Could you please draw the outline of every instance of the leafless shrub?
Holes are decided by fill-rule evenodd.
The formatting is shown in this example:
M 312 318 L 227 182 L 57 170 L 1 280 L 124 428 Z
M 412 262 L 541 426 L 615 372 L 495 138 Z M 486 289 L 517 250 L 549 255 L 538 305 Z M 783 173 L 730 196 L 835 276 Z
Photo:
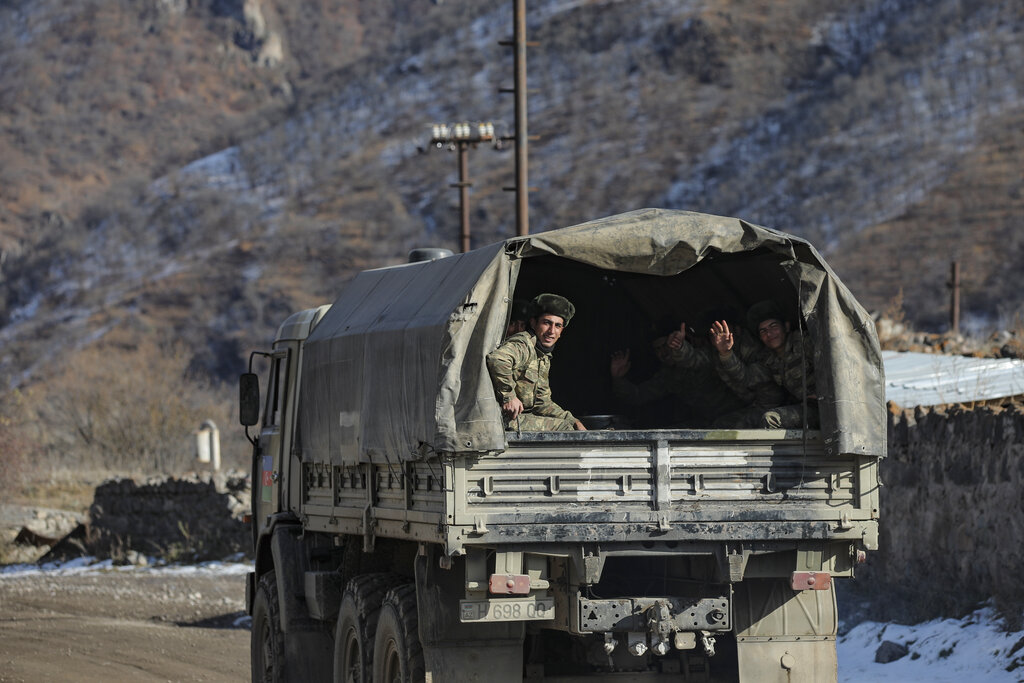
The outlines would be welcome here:
M 1018 339 L 1024 340 L 1024 304 L 1013 310 L 1005 310 L 1006 307 L 1002 307 L 1000 326 L 1007 331 L 1014 337 Z
M 1020 308 L 1013 313 L 1012 320 L 1006 325 L 1006 329 L 1010 336 L 1005 342 L 1000 349 L 1000 354 L 1005 357 L 1018 358 L 1024 358 L 1024 308 Z
M 180 345 L 162 346 L 146 341 L 135 348 L 119 351 L 115 348 L 89 348 L 78 353 L 49 386 L 47 401 L 40 407 L 39 418 L 47 429 L 47 447 L 68 464 L 127 472 L 164 473 L 180 472 L 191 464 L 193 430 L 212 414 L 220 415 L 224 411 L 208 381 L 189 372 L 190 354 Z
M 906 332 L 908 328 L 906 312 L 904 308 L 904 301 L 903 290 L 901 287 L 898 292 L 889 302 L 876 321 L 876 328 L 880 342 L 884 346 Z
M 26 421 L 29 411 L 27 398 L 21 391 L 0 392 L 0 498 L 8 498 L 10 493 L 19 489 L 25 480 L 32 458 L 34 446 L 26 430 Z

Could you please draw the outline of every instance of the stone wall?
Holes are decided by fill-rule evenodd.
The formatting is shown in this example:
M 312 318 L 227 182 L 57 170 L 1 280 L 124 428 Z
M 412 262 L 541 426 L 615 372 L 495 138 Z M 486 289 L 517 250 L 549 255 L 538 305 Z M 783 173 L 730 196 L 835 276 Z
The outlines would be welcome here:
M 1024 406 L 1011 404 L 1001 407 L 892 410 L 889 425 L 889 455 L 881 464 L 880 550 L 869 554 L 867 565 L 857 573 L 856 591 L 869 601 L 874 617 L 916 620 L 962 613 L 991 597 L 1005 613 L 1018 612 L 1024 603 L 1024 584 L 1019 575 L 1024 556 Z
M 249 482 L 246 476 L 234 473 L 206 473 L 181 477 L 153 477 L 140 482 L 126 478 L 109 480 L 97 487 L 89 513 L 89 521 L 56 546 L 46 559 L 62 559 L 79 551 L 99 557 L 134 562 L 148 556 L 175 561 L 222 559 L 236 553 L 251 553 L 250 526 L 242 519 L 249 509 Z

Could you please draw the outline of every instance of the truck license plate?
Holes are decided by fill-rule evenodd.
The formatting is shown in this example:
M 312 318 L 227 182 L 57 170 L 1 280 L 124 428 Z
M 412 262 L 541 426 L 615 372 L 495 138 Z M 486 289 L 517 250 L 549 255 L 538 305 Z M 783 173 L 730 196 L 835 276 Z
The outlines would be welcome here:
M 461 614 L 460 618 L 461 622 L 470 622 L 491 621 L 496 622 L 534 620 L 549 620 L 554 618 L 554 598 L 497 599 L 477 601 L 465 600 L 460 601 Z

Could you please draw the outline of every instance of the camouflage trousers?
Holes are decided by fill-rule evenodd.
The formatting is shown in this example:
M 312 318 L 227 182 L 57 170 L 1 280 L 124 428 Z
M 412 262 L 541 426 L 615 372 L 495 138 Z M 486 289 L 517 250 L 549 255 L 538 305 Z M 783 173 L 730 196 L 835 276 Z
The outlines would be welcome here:
M 516 418 L 510 420 L 506 420 L 506 429 L 509 431 L 570 431 L 575 429 L 575 422 L 564 418 L 553 417 L 537 415 L 530 413 L 522 413 Z
M 768 429 L 802 429 L 804 424 L 804 417 L 803 406 L 798 404 L 776 407 L 764 412 L 761 417 L 761 427 Z M 809 429 L 818 429 L 820 424 L 818 409 L 816 402 L 810 400 L 807 405 L 807 423 Z

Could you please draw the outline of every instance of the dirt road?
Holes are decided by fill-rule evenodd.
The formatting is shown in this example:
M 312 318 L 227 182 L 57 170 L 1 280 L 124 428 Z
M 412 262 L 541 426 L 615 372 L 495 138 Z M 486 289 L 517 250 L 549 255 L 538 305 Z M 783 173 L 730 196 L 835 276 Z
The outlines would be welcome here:
M 154 570 L 139 569 L 69 570 L 58 572 L 0 572 L 0 681 L 106 683 L 113 681 L 191 681 L 230 682 L 249 681 L 249 621 L 244 615 L 244 575 L 240 566 L 219 568 L 215 566 Z

